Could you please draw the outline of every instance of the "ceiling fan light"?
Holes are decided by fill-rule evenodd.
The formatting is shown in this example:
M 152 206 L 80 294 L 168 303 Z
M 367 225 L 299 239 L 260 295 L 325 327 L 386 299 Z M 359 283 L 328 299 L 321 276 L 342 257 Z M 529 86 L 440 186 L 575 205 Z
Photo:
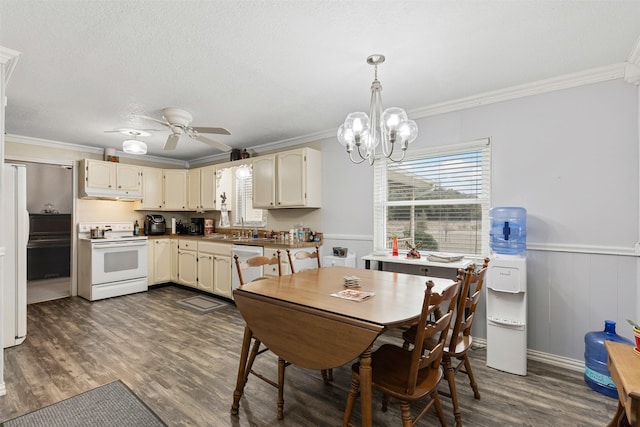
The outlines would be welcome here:
M 126 153 L 138 155 L 142 155 L 147 153 L 147 146 L 144 142 L 137 140 L 132 139 L 123 141 L 122 149 Z

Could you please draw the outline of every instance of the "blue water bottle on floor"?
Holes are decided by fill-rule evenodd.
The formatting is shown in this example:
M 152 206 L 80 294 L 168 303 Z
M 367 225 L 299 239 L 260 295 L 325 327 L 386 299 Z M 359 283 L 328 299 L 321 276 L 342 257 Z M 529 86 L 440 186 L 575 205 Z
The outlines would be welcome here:
M 623 337 L 617 335 L 615 328 L 616 322 L 609 320 L 605 320 L 605 329 L 602 331 L 593 331 L 585 334 L 585 351 L 584 355 L 585 359 L 585 369 L 584 378 L 586 383 L 594 390 L 607 396 L 618 399 L 618 395 L 616 387 L 611 378 L 607 365 L 608 355 L 604 344 L 604 340 L 626 343 L 634 346 L 634 343 Z

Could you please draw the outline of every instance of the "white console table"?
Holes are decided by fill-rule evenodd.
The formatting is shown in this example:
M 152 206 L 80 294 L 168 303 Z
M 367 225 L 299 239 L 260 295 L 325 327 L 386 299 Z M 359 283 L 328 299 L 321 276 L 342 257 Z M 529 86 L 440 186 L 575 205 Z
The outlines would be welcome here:
M 425 255 L 418 259 L 406 258 L 406 254 L 401 254 L 398 256 L 393 256 L 389 254 L 382 255 L 371 254 L 361 257 L 365 262 L 365 269 L 371 269 L 371 261 L 377 262 L 377 269 L 381 271 L 387 271 L 410 272 L 407 270 L 418 268 L 422 274 L 437 277 L 445 277 L 455 279 L 458 269 L 464 269 L 475 260 L 466 258 L 453 262 L 438 262 L 428 261 Z

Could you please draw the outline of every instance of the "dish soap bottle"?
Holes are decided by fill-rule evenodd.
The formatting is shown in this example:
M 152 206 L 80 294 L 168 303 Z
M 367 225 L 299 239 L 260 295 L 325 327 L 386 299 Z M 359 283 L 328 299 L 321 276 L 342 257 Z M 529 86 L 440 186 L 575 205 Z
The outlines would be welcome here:
M 137 220 L 136 220 L 134 225 L 134 229 L 133 232 L 134 236 L 139 236 L 140 233 L 139 228 L 139 224 Z

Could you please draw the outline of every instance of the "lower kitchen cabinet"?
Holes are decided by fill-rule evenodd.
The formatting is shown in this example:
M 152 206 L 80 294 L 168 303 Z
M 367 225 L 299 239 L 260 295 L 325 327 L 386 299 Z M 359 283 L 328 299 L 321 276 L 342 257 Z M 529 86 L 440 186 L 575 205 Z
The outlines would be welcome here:
M 214 289 L 214 255 L 206 253 L 198 252 L 197 273 L 197 287 L 204 291 L 213 293 Z
M 193 287 L 197 287 L 197 241 L 185 240 L 180 239 L 178 249 L 178 283 Z
M 231 298 L 231 250 L 230 245 L 210 242 L 199 242 L 198 247 L 198 288 L 224 297 Z
M 219 243 L 194 239 L 158 238 L 150 238 L 148 242 L 149 262 L 148 273 L 150 285 L 171 282 L 196 288 L 205 292 L 232 299 L 232 269 L 237 268 L 231 256 L 231 245 L 226 243 Z M 285 249 L 280 249 L 281 257 L 282 275 L 292 274 Z M 274 264 L 264 268 L 264 276 L 274 277 L 278 275 L 277 265 Z M 264 257 L 277 258 L 277 248 L 269 247 L 264 247 Z M 292 248 L 292 257 L 300 250 L 314 250 L 311 248 Z M 317 268 L 316 260 L 309 260 L 313 262 L 307 268 Z
M 232 265 L 230 256 L 215 255 L 214 260 L 214 293 L 228 298 L 232 298 L 231 279 L 231 271 Z
M 172 282 L 178 282 L 178 276 L 179 272 L 178 267 L 178 257 L 179 241 L 175 239 L 171 239 L 171 258 L 170 260 L 171 264 L 171 268 L 170 277 Z
M 161 239 L 148 239 L 148 284 L 150 285 L 169 282 L 172 280 L 171 273 L 171 240 L 165 238 Z

